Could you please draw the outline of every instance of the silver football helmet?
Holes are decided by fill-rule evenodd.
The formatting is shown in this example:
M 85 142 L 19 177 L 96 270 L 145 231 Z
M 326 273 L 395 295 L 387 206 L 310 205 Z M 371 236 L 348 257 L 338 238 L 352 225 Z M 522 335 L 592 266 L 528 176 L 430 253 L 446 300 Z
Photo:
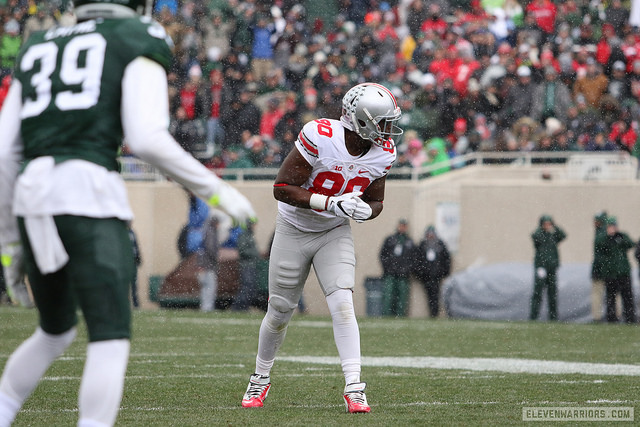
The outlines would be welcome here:
M 392 143 L 392 138 L 402 135 L 403 130 L 396 125 L 401 116 L 401 111 L 393 94 L 384 86 L 374 83 L 362 83 L 351 88 L 343 97 L 341 122 L 348 129 L 353 131 L 363 139 L 372 141 L 375 145 L 386 148 Z

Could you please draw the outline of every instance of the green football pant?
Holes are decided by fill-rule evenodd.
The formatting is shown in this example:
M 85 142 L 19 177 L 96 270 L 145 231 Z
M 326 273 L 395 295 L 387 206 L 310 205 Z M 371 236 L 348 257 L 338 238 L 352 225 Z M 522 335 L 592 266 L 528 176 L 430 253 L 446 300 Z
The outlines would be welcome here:
M 67 331 L 77 323 L 77 308 L 82 311 L 87 327 L 90 342 L 117 339 L 130 338 L 131 309 L 129 299 L 129 292 L 134 266 L 134 260 L 132 247 L 125 222 L 115 218 L 103 219 L 64 215 L 54 217 L 58 233 L 69 257 L 68 263 L 58 271 L 45 275 L 40 273 L 31 250 L 31 245 L 38 245 L 38 240 L 30 241 L 25 228 L 23 219 L 19 217 L 19 226 L 25 254 L 25 266 L 36 305 L 39 311 L 41 328 L 46 332 L 52 334 L 59 334 Z
M 549 319 L 553 321 L 558 320 L 557 301 L 557 281 L 556 270 L 548 271 L 545 278 L 536 277 L 534 281 L 534 289 L 531 301 L 531 306 L 530 319 L 533 320 L 537 319 L 539 315 L 540 306 L 544 289 L 547 289 L 547 294 L 549 314 Z

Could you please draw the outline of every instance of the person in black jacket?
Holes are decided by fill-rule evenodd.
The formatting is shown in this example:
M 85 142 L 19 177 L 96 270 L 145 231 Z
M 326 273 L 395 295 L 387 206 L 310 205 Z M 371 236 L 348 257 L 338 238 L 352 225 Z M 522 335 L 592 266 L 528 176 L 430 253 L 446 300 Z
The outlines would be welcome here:
M 408 316 L 408 308 L 410 287 L 409 278 L 411 273 L 412 263 L 412 259 L 415 246 L 408 233 L 408 222 L 404 219 L 400 219 L 398 223 L 396 232 L 385 239 L 379 255 L 383 270 L 383 280 L 384 284 L 383 299 L 383 315 L 402 317 Z
M 226 149 L 233 147 L 239 147 L 244 143 L 242 135 L 247 130 L 251 136 L 260 134 L 259 126 L 261 117 L 261 111 L 254 102 L 255 88 L 256 85 L 250 83 L 240 90 L 238 97 L 230 100 L 230 104 L 223 109 L 220 114 L 220 121 L 225 133 L 225 137 L 221 144 L 221 148 Z
M 635 246 L 628 234 L 620 231 L 615 217 L 609 216 L 606 221 L 606 233 L 598 236 L 595 243 L 598 250 L 602 252 L 603 262 L 602 275 L 604 280 L 606 293 L 606 321 L 611 322 L 618 322 L 616 311 L 616 298 L 619 293 L 622 299 L 624 321 L 629 324 L 636 323 L 636 319 L 631 276 L 631 267 L 626 253 Z
M 450 253 L 446 245 L 438 236 L 434 227 L 430 225 L 426 228 L 424 237 L 420 242 L 414 253 L 414 259 L 413 272 L 418 279 L 422 284 L 426 292 L 430 313 L 430 317 L 434 318 L 438 316 L 439 310 L 440 287 L 442 280 L 450 274 L 451 266 L 451 258 Z
M 606 235 L 606 225 L 607 213 L 604 211 L 594 216 L 594 227 L 595 231 L 594 235 L 593 254 L 593 261 L 591 265 L 592 292 L 591 295 L 592 317 L 594 322 L 601 322 L 603 317 L 603 304 L 605 292 L 604 280 L 602 274 L 603 264 L 603 256 L 600 249 L 595 246 L 599 236 Z

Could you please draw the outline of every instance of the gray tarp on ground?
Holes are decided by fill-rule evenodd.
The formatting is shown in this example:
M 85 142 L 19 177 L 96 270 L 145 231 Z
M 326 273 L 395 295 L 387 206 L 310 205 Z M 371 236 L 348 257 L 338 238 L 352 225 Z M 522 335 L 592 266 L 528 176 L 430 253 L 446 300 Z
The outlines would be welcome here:
M 466 318 L 490 320 L 528 320 L 530 310 L 530 301 L 533 290 L 533 265 L 529 263 L 501 263 L 471 268 L 451 275 L 443 284 L 442 295 L 444 305 L 448 315 L 453 318 Z M 567 264 L 560 267 L 558 273 L 558 316 L 560 321 L 577 322 L 591 322 L 591 293 L 590 264 Z M 640 285 L 638 278 L 638 271 L 634 268 L 632 274 L 635 305 L 637 312 Z M 544 320 L 548 319 L 546 292 L 543 297 L 539 319 Z

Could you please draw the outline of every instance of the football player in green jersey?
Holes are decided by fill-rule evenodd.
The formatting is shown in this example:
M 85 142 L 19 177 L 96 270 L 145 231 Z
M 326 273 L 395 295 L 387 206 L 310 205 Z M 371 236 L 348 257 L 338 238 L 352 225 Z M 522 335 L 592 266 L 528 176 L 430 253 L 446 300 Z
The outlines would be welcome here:
M 74 0 L 78 24 L 70 27 L 55 27 L 45 32 L 34 33 L 22 48 L 16 64 L 15 77 L 0 115 L 0 242 L 5 268 L 25 267 L 39 314 L 39 324 L 35 332 L 9 357 L 0 380 L 0 427 L 11 425 L 21 407 L 51 363 L 66 350 L 76 335 L 76 308 L 82 310 L 89 336 L 85 366 L 79 392 L 79 426 L 110 426 L 115 422 L 123 391 L 124 378 L 128 360 L 131 312 L 128 297 L 133 258 L 126 222 L 132 219 L 124 182 L 118 172 L 117 155 L 123 136 L 133 153 L 211 204 L 225 211 L 241 225 L 256 215 L 250 202 L 235 189 L 217 177 L 181 148 L 168 133 L 169 114 L 166 70 L 171 60 L 170 40 L 161 26 L 145 15 L 151 8 L 151 0 Z

